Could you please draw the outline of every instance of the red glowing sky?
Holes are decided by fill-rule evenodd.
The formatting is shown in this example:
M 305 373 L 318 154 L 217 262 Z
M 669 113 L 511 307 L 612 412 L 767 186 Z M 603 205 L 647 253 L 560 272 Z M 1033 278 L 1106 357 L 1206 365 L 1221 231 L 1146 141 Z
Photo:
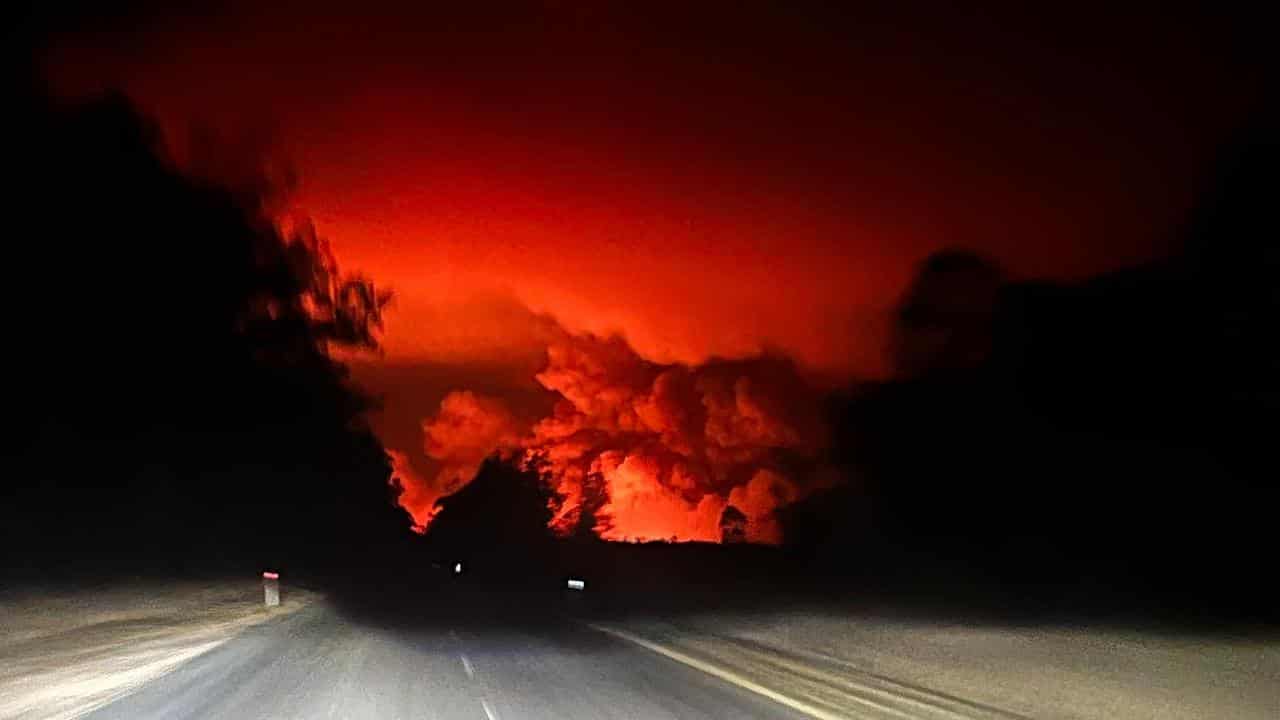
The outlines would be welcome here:
M 832 379 L 883 373 L 882 331 L 914 265 L 934 249 L 961 244 L 992 256 L 1015 276 L 1071 278 L 1138 262 L 1164 252 L 1218 143 L 1244 115 L 1259 83 L 1229 27 L 1208 18 L 1141 12 L 1119 15 L 1077 7 L 1037 17 L 1018 9 L 988 14 L 904 5 L 837 16 L 727 4 L 647 4 L 645 11 L 592 3 L 544 3 L 471 11 L 437 9 L 328 11 L 309 3 L 262 9 L 239 2 L 195 14 L 130 17 L 111 30 L 67 34 L 52 43 L 46 65 L 54 91 L 72 97 L 119 87 L 161 120 L 179 153 L 191 126 L 209 131 L 225 149 L 216 171 L 235 172 L 236 156 L 287 158 L 301 180 L 293 203 L 314 219 L 346 268 L 362 271 L 396 292 L 382 359 L 357 367 L 359 376 L 389 397 L 379 428 L 388 446 L 421 451 L 421 421 L 450 389 L 479 388 L 521 407 L 540 402 L 534 378 L 555 323 L 572 332 L 619 333 L 645 360 L 699 364 L 712 356 L 741 358 L 768 348 Z
M 1221 136 L 1240 116 L 1251 78 L 1233 66 L 1229 40 L 1210 23 L 1148 15 L 1032 17 L 905 11 L 864 12 L 842 19 L 707 6 L 705 10 L 586 10 L 548 2 L 501 12 L 322 11 L 309 4 L 261 12 L 246 6 L 184 17 L 159 17 L 124 30 L 74 36 L 56 45 L 49 62 L 55 86 L 69 95 L 100 87 L 121 87 L 175 128 L 195 123 L 229 138 L 264 138 L 293 163 L 303 181 L 297 200 L 334 242 L 342 261 L 395 288 L 399 301 L 385 345 L 393 360 L 431 359 L 510 344 L 511 324 L 476 310 L 475 296 L 509 295 L 575 329 L 620 330 L 646 357 L 690 361 L 775 346 L 823 368 L 875 372 L 882 366 L 877 330 L 915 263 L 935 247 L 959 243 L 988 252 L 1021 275 L 1074 276 L 1137 261 L 1159 251 L 1192 196 L 1197 172 Z

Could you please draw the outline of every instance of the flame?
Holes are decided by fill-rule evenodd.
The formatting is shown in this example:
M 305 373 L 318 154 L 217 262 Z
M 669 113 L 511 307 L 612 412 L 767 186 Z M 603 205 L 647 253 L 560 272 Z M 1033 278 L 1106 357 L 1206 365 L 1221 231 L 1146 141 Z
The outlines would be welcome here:
M 606 483 L 607 502 L 601 507 L 601 514 L 607 521 L 595 527 L 602 539 L 620 541 L 641 541 L 654 540 L 719 542 L 720 538 L 719 519 L 727 503 L 715 493 L 704 494 L 694 500 L 683 496 L 678 482 L 664 483 L 661 466 L 654 458 L 640 454 L 624 455 L 616 450 L 601 455 L 598 463 Z

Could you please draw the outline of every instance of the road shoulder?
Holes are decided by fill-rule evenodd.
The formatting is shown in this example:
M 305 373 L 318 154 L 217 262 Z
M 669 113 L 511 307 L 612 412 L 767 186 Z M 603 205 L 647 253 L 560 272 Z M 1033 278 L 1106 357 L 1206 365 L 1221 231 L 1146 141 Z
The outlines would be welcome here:
M 249 627 L 296 612 L 314 601 L 314 595 L 303 590 L 289 593 L 278 608 L 263 608 L 260 586 L 250 581 L 221 584 L 190 585 L 173 588 L 117 587 L 78 594 L 8 598 L 0 612 L 6 621 L 7 641 L 0 645 L 0 717 L 36 720 L 61 720 L 78 717 L 136 690 L 144 684 L 221 645 Z
M 894 718 L 994 720 L 1022 720 L 1019 715 L 914 685 L 858 670 L 834 659 L 799 654 L 741 639 L 648 623 L 641 629 L 610 623 L 589 623 L 590 627 L 706 673 L 748 691 L 758 694 L 818 720 L 839 720 L 850 717 L 873 718 Z

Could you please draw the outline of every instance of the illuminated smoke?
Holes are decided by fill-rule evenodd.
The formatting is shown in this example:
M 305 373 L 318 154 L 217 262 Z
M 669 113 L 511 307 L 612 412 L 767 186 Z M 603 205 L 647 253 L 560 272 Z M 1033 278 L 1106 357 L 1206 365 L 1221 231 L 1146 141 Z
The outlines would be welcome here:
M 818 455 L 824 441 L 815 394 L 788 359 L 766 356 L 694 366 L 654 364 L 641 358 L 621 339 L 565 335 L 547 347 L 547 364 L 535 379 L 558 398 L 552 412 L 521 433 L 514 417 L 499 401 L 465 392 L 449 394 L 436 415 L 424 422 L 427 454 L 439 462 L 440 471 L 427 486 L 439 496 L 453 492 L 471 479 L 483 458 L 497 451 L 517 455 L 525 466 L 536 469 L 556 493 L 551 528 L 563 535 L 586 532 L 613 541 L 720 541 L 726 537 L 760 543 L 777 543 L 783 540 L 775 511 L 802 497 L 811 487 Z M 405 492 L 401 500 L 420 525 L 430 521 L 433 509 L 410 506 L 429 494 Z
M 499 400 L 482 396 L 468 391 L 451 392 L 442 400 L 439 413 L 423 423 L 426 454 L 441 465 L 434 484 L 443 494 L 452 494 L 472 479 L 484 459 L 499 449 L 509 449 L 517 443 L 517 424 L 514 417 Z
M 436 513 L 435 503 L 441 496 L 412 466 L 406 453 L 388 448 L 386 452 L 393 468 L 388 482 L 398 490 L 398 502 L 410 515 L 413 521 L 412 530 L 420 534 L 424 533 Z
M 518 443 L 517 421 L 500 401 L 467 391 L 449 393 L 442 401 L 438 412 L 423 423 L 424 447 L 427 456 L 433 460 L 438 470 L 430 478 L 419 474 L 412 466 L 406 453 L 387 449 L 392 465 L 392 483 L 401 489 L 398 501 L 413 518 L 415 532 L 423 533 L 438 511 L 435 501 L 458 490 L 473 478 L 484 459 L 497 451 L 512 450 Z

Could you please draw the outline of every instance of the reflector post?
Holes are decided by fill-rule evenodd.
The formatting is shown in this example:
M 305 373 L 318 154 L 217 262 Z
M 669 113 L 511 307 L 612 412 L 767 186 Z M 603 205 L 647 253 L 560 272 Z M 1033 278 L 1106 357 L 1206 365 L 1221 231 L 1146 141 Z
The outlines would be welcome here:
M 279 606 L 279 584 L 278 580 L 279 576 L 277 572 L 266 571 L 261 575 L 263 576 L 264 596 L 264 604 L 269 607 Z

